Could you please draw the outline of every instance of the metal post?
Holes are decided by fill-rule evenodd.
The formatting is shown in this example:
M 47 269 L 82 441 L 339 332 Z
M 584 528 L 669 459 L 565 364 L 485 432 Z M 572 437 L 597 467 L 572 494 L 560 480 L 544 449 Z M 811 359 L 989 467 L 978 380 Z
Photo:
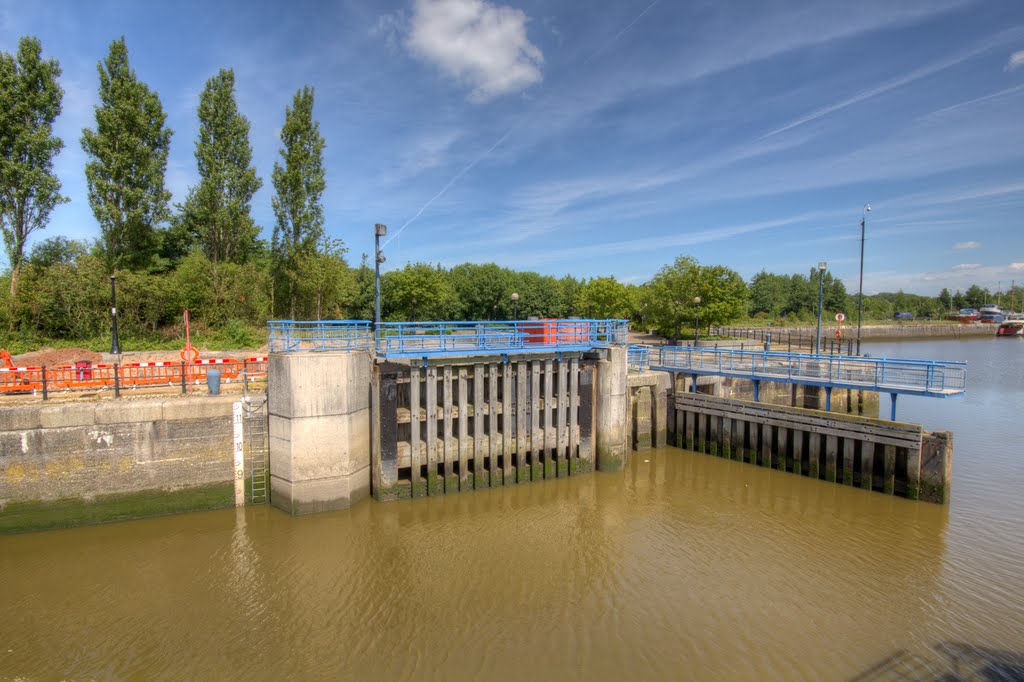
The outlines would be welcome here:
M 862 212 L 861 230 L 860 259 L 860 269 L 858 293 L 858 317 L 857 340 L 857 354 L 860 355 L 861 351 L 862 304 L 863 302 L 863 274 L 864 252 L 866 213 L 871 211 L 870 205 L 866 204 Z
M 896 415 L 897 395 L 899 395 L 895 393 L 891 393 L 891 421 L 896 421 Z
M 754 402 L 759 402 L 759 394 L 760 380 L 753 380 L 754 396 Z
M 186 387 L 186 364 L 183 360 L 181 363 L 181 387 L 182 395 L 185 395 L 187 390 Z
M 517 322 L 518 319 L 517 314 L 517 305 L 519 298 L 518 293 L 514 292 L 511 295 L 511 299 L 513 303 L 513 320 Z
M 120 396 L 119 368 L 119 364 L 115 362 L 113 367 L 114 373 L 114 386 L 115 398 L 119 398 Z
M 48 399 L 48 387 L 46 373 L 46 365 L 42 365 L 41 372 L 42 370 L 42 399 L 47 402 Z
M 818 263 L 819 277 L 819 296 L 817 322 L 817 331 L 815 341 L 815 354 L 820 354 L 820 343 L 822 319 L 823 293 L 823 278 L 824 272 L 827 266 L 826 262 L 823 261 Z
M 699 342 L 699 308 L 701 301 L 701 296 L 697 296 L 693 299 L 696 307 L 695 316 L 695 332 L 694 345 L 697 346 Z
M 832 387 L 830 386 L 825 387 L 826 395 L 826 412 L 831 412 L 831 405 Z
M 112 339 L 111 354 L 120 355 L 120 351 L 118 337 L 116 310 L 116 277 L 112 275 L 110 276 L 111 286 L 111 305 L 112 327 Z
M 385 260 L 380 248 L 380 237 L 387 235 L 387 227 L 383 224 L 375 224 L 375 314 L 374 323 L 375 335 L 379 340 L 379 328 L 381 320 L 380 270 L 380 266 Z
M 246 396 L 248 393 L 248 381 L 247 360 L 243 360 L 243 392 Z

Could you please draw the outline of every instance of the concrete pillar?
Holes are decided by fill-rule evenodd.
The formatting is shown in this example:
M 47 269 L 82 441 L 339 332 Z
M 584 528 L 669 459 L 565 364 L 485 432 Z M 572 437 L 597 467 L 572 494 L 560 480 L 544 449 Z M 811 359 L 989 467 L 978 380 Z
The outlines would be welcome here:
M 293 515 L 345 509 L 370 494 L 370 401 L 372 361 L 369 351 L 272 354 L 269 359 L 268 379 L 271 504 Z
M 651 431 L 651 414 L 652 406 L 650 386 L 642 386 L 637 389 L 635 405 L 636 410 L 633 422 L 635 450 L 649 450 L 652 444 Z
M 597 413 L 596 436 L 597 468 L 601 471 L 619 471 L 623 469 L 627 455 L 627 438 L 626 421 L 628 402 L 627 379 L 628 370 L 627 359 L 627 348 L 623 346 L 615 346 L 607 349 L 607 359 L 599 362 L 597 370 Z

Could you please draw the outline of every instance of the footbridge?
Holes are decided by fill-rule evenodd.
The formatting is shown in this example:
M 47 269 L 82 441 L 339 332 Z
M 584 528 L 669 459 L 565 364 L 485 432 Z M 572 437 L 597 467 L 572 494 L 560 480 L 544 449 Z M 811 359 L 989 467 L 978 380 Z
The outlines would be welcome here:
M 836 388 L 872 391 L 891 394 L 892 399 L 891 419 L 896 420 L 896 399 L 899 394 L 939 398 L 960 396 L 966 391 L 966 362 L 880 358 L 861 356 L 814 354 L 691 347 L 658 347 L 630 346 L 629 359 L 631 368 L 637 370 L 647 369 L 699 376 L 718 376 L 750 379 L 753 383 L 756 402 L 758 398 L 760 382 L 767 381 L 823 387 L 826 393 L 826 411 L 831 407 L 831 391 Z

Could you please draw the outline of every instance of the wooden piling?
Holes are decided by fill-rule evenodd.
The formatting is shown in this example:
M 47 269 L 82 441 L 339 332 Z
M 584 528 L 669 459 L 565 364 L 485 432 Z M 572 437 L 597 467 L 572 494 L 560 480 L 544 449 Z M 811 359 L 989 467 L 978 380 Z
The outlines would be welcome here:
M 528 411 L 528 379 L 527 364 L 524 360 L 516 364 L 516 398 L 515 403 L 517 478 L 519 482 L 527 482 L 531 480 L 531 467 L 528 460 L 526 435 Z
M 432 495 L 439 495 L 444 493 L 444 483 L 438 475 L 437 468 L 438 453 L 437 448 L 437 367 L 430 366 L 426 370 L 426 388 L 425 392 L 426 408 L 426 426 L 427 494 Z
M 458 478 L 454 472 L 454 462 L 457 458 L 457 445 L 453 437 L 453 398 L 452 367 L 447 365 L 442 368 L 442 393 L 443 429 L 444 483 L 445 493 L 458 492 Z
M 421 469 L 422 465 L 420 446 L 420 369 L 413 367 L 410 371 L 410 456 L 412 497 L 419 497 L 424 495 L 425 487 L 422 481 Z
M 468 381 L 468 370 L 464 367 L 459 367 L 457 380 L 458 392 L 458 417 L 459 421 L 458 428 L 459 470 L 460 491 L 466 491 L 472 489 L 472 475 L 470 471 L 469 456 L 470 446 L 468 428 L 469 420 Z
M 489 474 L 491 487 L 503 485 L 503 473 L 499 464 L 500 458 L 499 451 L 501 444 L 498 424 L 499 414 L 498 391 L 498 366 L 492 362 L 488 366 L 488 401 L 487 405 L 488 427 Z

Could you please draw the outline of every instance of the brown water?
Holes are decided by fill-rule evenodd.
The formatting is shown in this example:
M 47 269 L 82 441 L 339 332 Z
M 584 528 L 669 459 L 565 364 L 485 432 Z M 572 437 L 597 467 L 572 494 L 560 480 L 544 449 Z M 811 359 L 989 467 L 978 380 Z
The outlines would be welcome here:
M 928 679 L 950 669 L 950 642 L 1012 653 L 996 672 L 1024 675 L 1024 453 L 1017 430 L 1024 396 L 1024 343 L 1005 340 L 871 345 L 871 354 L 970 359 L 969 395 L 957 401 L 901 398 L 899 416 L 956 431 L 953 501 L 949 508 L 913 502 L 670 448 L 634 454 L 626 473 L 592 475 L 412 502 L 364 503 L 351 511 L 293 519 L 271 508 L 259 507 L 0 538 L 0 678 L 264 679 L 269 678 L 387 679 L 850 679 L 878 664 L 885 679 Z M 958 649 L 961 665 L 970 667 L 978 657 Z

